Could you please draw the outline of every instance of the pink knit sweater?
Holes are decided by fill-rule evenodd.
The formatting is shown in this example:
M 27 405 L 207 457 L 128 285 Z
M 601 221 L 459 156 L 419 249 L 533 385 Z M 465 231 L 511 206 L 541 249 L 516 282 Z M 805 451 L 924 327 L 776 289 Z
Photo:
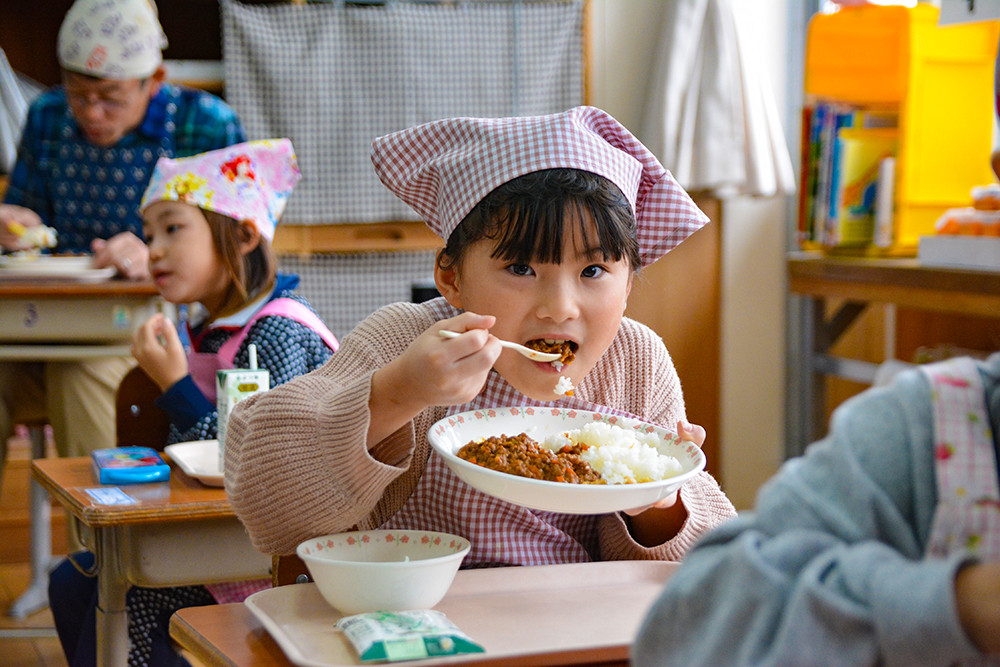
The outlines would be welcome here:
M 401 352 L 434 322 L 459 313 L 440 299 L 424 304 L 399 303 L 385 306 L 364 321 L 342 341 L 342 347 L 322 368 L 239 403 L 230 418 L 225 449 L 226 487 L 231 503 L 248 530 L 256 548 L 267 554 L 292 554 L 299 543 L 315 536 L 345 531 L 355 526 L 364 529 L 379 527 L 403 506 L 422 474 L 431 449 L 426 434 L 433 423 L 447 415 L 447 407 L 430 407 L 377 446 L 373 455 L 365 446 L 370 420 L 379 418 L 368 410 L 371 375 Z M 624 318 L 615 340 L 594 369 L 578 384 L 575 394 L 588 401 L 632 414 L 672 429 L 685 413 L 680 383 L 663 341 L 644 325 Z M 683 487 L 680 495 L 689 515 L 679 535 L 661 546 L 646 548 L 633 541 L 620 514 L 605 515 L 598 524 L 599 558 L 679 560 L 708 529 L 736 515 L 734 507 L 710 475 L 704 472 Z

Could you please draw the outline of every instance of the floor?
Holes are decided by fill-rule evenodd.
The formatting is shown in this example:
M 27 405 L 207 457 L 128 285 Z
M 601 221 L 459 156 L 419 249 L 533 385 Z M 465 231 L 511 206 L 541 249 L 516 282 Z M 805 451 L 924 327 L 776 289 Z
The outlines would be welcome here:
M 34 613 L 22 621 L 9 617 L 6 612 L 10 605 L 26 588 L 30 580 L 30 567 L 28 563 L 0 563 L 0 655 L 4 656 L 0 662 L 6 667 L 65 667 L 67 664 L 54 629 L 51 613 L 48 609 Z M 15 637 L 7 636 L 15 633 L 22 636 Z

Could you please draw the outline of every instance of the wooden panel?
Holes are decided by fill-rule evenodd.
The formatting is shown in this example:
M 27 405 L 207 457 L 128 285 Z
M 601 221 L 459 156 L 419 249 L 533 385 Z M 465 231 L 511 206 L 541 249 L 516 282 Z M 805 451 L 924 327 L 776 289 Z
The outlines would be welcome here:
M 842 335 L 831 349 L 831 353 L 837 356 L 879 364 L 885 360 L 886 345 L 885 340 L 886 307 L 872 303 Z M 870 385 L 834 376 L 829 376 L 824 379 L 826 386 L 826 394 L 824 404 L 825 416 L 824 425 L 828 425 L 830 417 L 834 409 L 849 398 L 869 388 Z M 829 319 L 844 302 L 836 299 L 827 304 L 825 317 Z
M 422 222 L 415 221 L 363 224 L 295 225 L 279 225 L 272 245 L 277 254 L 292 254 L 307 258 L 310 254 L 433 250 L 443 246 L 443 241 Z
M 630 295 L 626 315 L 649 326 L 662 337 L 673 359 L 682 383 L 689 421 L 705 426 L 707 437 L 704 447 L 707 459 L 707 468 L 715 477 L 720 477 L 720 418 L 719 414 L 720 338 L 721 201 L 696 194 L 694 200 L 712 221 L 663 258 L 641 272 Z
M 66 509 L 88 525 L 98 527 L 180 522 L 198 519 L 230 518 L 235 515 L 222 488 L 204 486 L 178 469 L 172 469 L 168 488 L 158 484 L 140 484 L 132 488 L 132 496 L 138 502 L 128 505 L 104 505 L 97 502 L 84 490 L 96 484 L 89 457 L 35 459 L 32 463 L 32 476 Z
M 896 357 L 908 361 L 913 361 L 919 348 L 944 346 L 977 351 L 987 353 L 1000 350 L 1000 310 L 992 317 L 982 317 L 959 315 L 947 315 L 900 308 L 897 313 Z
M 63 19 L 74 0 L 45 0 L 41 2 L 19 2 L 11 0 L 0 3 L 0 44 L 14 69 L 47 86 L 57 84 L 60 79 L 60 71 L 56 54 L 57 35 Z M 158 4 L 160 21 L 169 42 L 163 56 L 168 59 L 184 59 L 221 60 L 221 49 L 219 9 L 217 0 L 161 0 Z M 251 4 L 259 0 L 242 0 Z

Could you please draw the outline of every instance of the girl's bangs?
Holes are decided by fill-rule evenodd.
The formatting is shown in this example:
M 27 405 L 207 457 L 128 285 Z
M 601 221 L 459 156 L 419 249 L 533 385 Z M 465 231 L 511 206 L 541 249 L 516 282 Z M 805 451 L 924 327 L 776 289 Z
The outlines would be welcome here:
M 486 237 L 494 240 L 497 244 L 490 256 L 519 264 L 528 264 L 533 262 L 558 264 L 562 262 L 565 221 L 575 222 L 583 240 L 581 251 L 592 250 L 595 255 L 600 254 L 604 261 L 618 261 L 627 256 L 629 232 L 603 207 L 589 202 L 574 199 L 562 200 L 554 198 L 534 206 L 515 203 L 494 218 L 494 222 L 486 232 Z

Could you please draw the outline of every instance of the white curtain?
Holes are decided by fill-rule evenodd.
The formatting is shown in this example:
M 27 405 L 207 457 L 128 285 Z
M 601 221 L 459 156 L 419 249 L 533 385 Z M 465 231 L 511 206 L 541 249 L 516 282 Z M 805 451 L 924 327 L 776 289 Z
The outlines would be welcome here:
M 17 74 L 11 67 L 2 49 L 0 49 L 0 173 L 10 173 L 15 161 L 17 148 L 29 105 L 34 98 L 43 91 L 41 86 Z
M 753 11 L 753 3 L 742 0 L 668 0 L 644 118 L 643 139 L 684 188 L 693 191 L 709 191 L 720 197 L 735 195 L 768 196 L 789 195 L 795 192 L 795 175 L 771 88 L 759 58 L 760 49 L 748 27 L 753 24 L 739 13 Z

